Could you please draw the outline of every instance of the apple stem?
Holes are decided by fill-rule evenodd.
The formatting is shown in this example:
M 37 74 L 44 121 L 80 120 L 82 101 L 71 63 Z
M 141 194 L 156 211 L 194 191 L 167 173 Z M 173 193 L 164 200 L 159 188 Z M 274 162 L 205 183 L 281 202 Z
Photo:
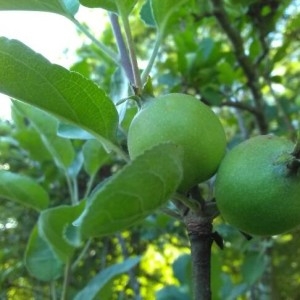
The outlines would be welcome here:
M 300 167 L 300 134 L 298 134 L 297 140 L 294 148 L 291 154 L 293 158 L 287 163 L 287 167 L 289 170 L 288 174 L 297 174 Z

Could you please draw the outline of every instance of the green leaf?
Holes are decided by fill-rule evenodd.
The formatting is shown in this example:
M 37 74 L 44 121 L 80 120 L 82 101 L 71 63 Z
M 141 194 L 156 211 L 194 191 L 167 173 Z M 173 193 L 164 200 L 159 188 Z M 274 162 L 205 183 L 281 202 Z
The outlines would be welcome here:
M 127 107 L 126 110 L 125 114 L 120 125 L 121 127 L 124 131 L 127 134 L 131 123 L 134 117 L 138 111 L 138 110 L 137 106 L 130 106 L 132 107 Z
M 67 171 L 68 176 L 73 179 L 76 180 L 76 179 L 79 174 L 81 170 L 83 165 L 84 159 L 83 155 L 81 151 L 80 151 L 76 154 L 75 158 L 72 163 L 69 167 Z
M 201 92 L 202 97 L 204 97 L 205 101 L 209 102 L 209 104 L 217 106 L 221 104 L 224 97 L 218 89 L 220 87 L 207 86 L 209 87 L 204 88 Z
M 118 13 L 118 10 L 117 1 L 121 1 L 119 0 L 80 0 L 80 3 L 85 6 L 87 7 L 94 8 L 102 8 L 109 11 L 113 12 Z M 124 7 L 126 7 L 126 13 L 129 14 L 137 2 L 137 0 L 120 0 L 124 2 Z
M 258 280 L 260 279 L 264 272 L 267 265 L 265 257 L 259 252 L 255 252 L 251 253 L 247 253 L 245 256 L 244 262 L 241 268 L 241 272 L 245 283 L 247 283 L 251 286 L 252 285 Z
M 182 288 L 174 285 L 169 285 L 171 286 L 166 286 L 157 292 L 156 295 L 155 299 L 158 300 L 170 300 L 168 299 L 177 300 L 187 300 L 191 299 L 191 295 L 189 295 L 184 291 L 182 291 Z
M 220 43 L 216 42 L 214 39 L 210 38 L 204 38 L 199 42 L 197 51 L 196 51 L 195 55 L 194 68 L 205 68 L 203 67 L 210 68 L 214 68 L 217 63 L 222 59 L 224 55 L 221 51 L 221 48 Z
M 26 150 L 29 154 L 32 159 L 40 162 L 47 161 L 45 160 L 51 161 L 52 157 L 42 141 L 40 136 L 39 134 L 34 128 L 30 127 L 31 128 L 26 128 L 19 130 L 18 131 L 14 133 L 14 136 L 18 141 L 22 149 Z
M 89 140 L 84 144 L 83 149 L 84 163 L 84 167 L 87 173 L 91 176 L 96 174 L 103 164 L 107 162 L 109 160 L 110 156 L 100 143 L 96 140 Z
M 134 258 L 129 258 L 122 262 L 111 266 L 103 270 L 99 273 L 86 285 L 84 289 L 79 292 L 75 297 L 74 300 L 99 299 L 99 292 L 104 288 L 106 284 L 117 276 L 128 271 L 138 264 L 141 258 L 139 257 L 132 257 Z
M 58 126 L 57 133 L 58 136 L 68 139 L 80 139 L 84 140 L 89 139 L 94 139 L 94 136 L 93 136 L 88 132 L 84 130 L 79 127 L 75 126 L 71 124 L 67 124 L 63 123 L 60 122 Z
M 88 201 L 85 209 L 83 213 L 75 223 L 80 228 L 82 235 L 90 237 L 95 236 L 107 235 L 123 229 L 143 219 L 162 205 L 170 198 L 177 188 L 181 180 L 182 174 L 182 154 L 181 149 L 177 145 L 169 144 L 161 144 L 138 157 L 109 179 L 94 191 Z
M 131 12 L 138 0 L 113 0 L 116 4 L 118 8 L 118 12 L 121 16 L 122 12 L 121 14 L 120 9 L 121 6 L 124 11 L 124 13 L 128 16 Z
M 258 38 L 253 37 L 252 36 L 253 40 L 250 45 L 249 48 L 249 56 L 254 60 L 258 57 L 260 56 L 263 51 L 261 44 L 261 43 Z
M 39 211 L 46 208 L 49 202 L 49 198 L 47 192 L 38 184 L 32 179 L 24 175 L 15 174 L 11 172 L 3 170 L 0 170 L 0 196 L 5 198 L 11 200 L 15 201 L 25 206 L 27 206 Z
M 46 59 L 29 48 L 21 42 L 2 37 L 0 40 L 0 92 L 12 97 L 23 101 L 55 115 L 64 120 L 72 123 L 88 131 L 98 138 L 103 137 L 109 140 L 115 140 L 118 124 L 118 115 L 115 106 L 109 97 L 92 81 L 75 72 L 71 72 L 58 65 L 52 64 Z
M 31 123 L 35 129 L 40 135 L 43 142 L 46 147 L 51 154 L 57 166 L 61 168 L 66 170 L 70 166 L 74 160 L 75 156 L 75 152 L 73 148 L 72 144 L 69 140 L 62 138 L 58 137 L 56 133 L 57 131 L 58 123 L 57 119 L 53 117 L 39 109 L 27 104 L 19 102 L 15 102 L 14 105 L 19 112 L 29 119 Z
M 91 8 L 100 8 L 113 12 L 117 13 L 118 11 L 116 3 L 114 0 L 80 0 L 80 3 L 84 6 Z
M 222 257 L 220 251 L 223 251 L 218 249 L 217 251 L 212 251 L 211 258 L 211 288 L 213 292 L 214 290 L 215 298 L 213 299 L 222 299 L 221 294 L 222 289 L 224 284 L 222 269 L 223 264 Z
M 39 11 L 50 12 L 60 14 L 67 17 L 74 16 L 77 12 L 79 8 L 79 0 L 21 0 L 23 1 L 17 0 L 0 0 L 0 10 L 18 10 L 35 11 Z
M 218 76 L 218 78 L 222 84 L 232 85 L 236 79 L 237 76 L 236 75 L 235 71 L 232 66 L 231 64 L 230 64 L 226 61 L 222 61 L 217 65 L 217 69 L 219 73 Z
M 270 77 L 271 82 L 277 83 L 281 84 L 283 81 L 283 76 L 279 75 L 275 75 Z
M 31 234 L 26 248 L 25 257 L 25 263 L 26 267 L 30 273 L 32 275 L 38 279 L 44 281 L 52 281 L 60 277 L 63 273 L 63 265 L 62 261 L 58 260 L 49 246 L 40 236 L 38 230 L 37 226 L 35 226 Z
M 174 275 L 178 281 L 179 281 L 181 286 L 185 285 L 189 286 L 191 284 L 192 280 L 191 273 L 192 275 L 191 256 L 188 254 L 184 254 L 180 256 L 179 256 L 174 262 L 172 266 Z
M 70 206 L 64 205 L 53 208 L 48 209 L 43 211 L 40 215 L 38 222 L 38 229 L 42 238 L 48 243 L 51 249 L 58 259 L 66 263 L 72 256 L 76 246 L 80 246 L 81 240 L 76 228 L 71 224 L 82 212 L 85 204 L 83 200 L 79 205 L 74 206 Z
M 151 0 L 151 4 L 153 17 L 159 29 L 164 30 L 169 19 L 172 15 L 180 6 L 186 2 L 188 1 L 186 0 L 181 0 L 176 2 L 172 0 L 163 0 L 165 1 L 157 0 Z
M 145 22 L 144 23 L 151 27 L 155 27 L 156 23 L 153 16 L 151 5 L 151 1 L 149 0 L 147 0 L 142 7 L 141 11 L 140 12 L 141 19 Z

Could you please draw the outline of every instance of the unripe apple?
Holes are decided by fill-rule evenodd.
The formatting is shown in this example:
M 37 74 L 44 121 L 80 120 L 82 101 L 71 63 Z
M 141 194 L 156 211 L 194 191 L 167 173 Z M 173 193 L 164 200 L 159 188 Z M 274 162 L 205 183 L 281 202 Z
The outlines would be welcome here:
M 186 191 L 198 183 L 209 179 L 216 171 L 225 152 L 226 140 L 224 130 L 218 118 L 210 108 L 192 96 L 181 94 L 169 94 L 152 100 L 143 107 L 134 118 L 129 128 L 128 137 L 128 148 L 130 156 L 132 159 L 141 154 L 146 150 L 158 144 L 165 142 L 172 142 L 181 146 L 183 150 L 183 179 L 179 187 L 179 191 Z
M 216 201 L 221 214 L 228 223 L 249 234 L 258 235 L 276 235 L 291 230 L 300 224 L 300 173 L 298 172 L 299 162 L 297 158 L 293 155 L 294 144 L 290 141 L 286 139 L 270 135 L 264 135 L 251 138 L 235 147 L 226 155 L 221 164 L 216 177 L 215 190 Z

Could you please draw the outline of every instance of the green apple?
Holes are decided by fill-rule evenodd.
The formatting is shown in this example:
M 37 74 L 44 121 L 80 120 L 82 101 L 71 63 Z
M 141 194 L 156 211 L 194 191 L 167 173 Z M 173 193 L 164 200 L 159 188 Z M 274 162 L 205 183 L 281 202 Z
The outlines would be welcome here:
M 221 164 L 216 177 L 215 190 L 216 201 L 221 214 L 228 223 L 249 234 L 266 236 L 279 234 L 288 231 L 292 229 L 300 224 L 300 175 L 298 171 L 297 160 L 293 155 L 294 144 L 290 141 L 286 139 L 270 135 L 264 135 L 251 138 L 235 147 L 226 155 Z M 295 169 L 290 169 L 293 164 Z
M 166 142 L 172 142 L 182 147 L 183 151 L 183 179 L 179 187 L 179 191 L 186 191 L 193 186 L 210 178 L 216 171 L 224 155 L 226 146 L 226 139 L 224 130 L 218 118 L 212 110 L 206 105 L 192 96 L 184 94 L 174 94 L 176 93 L 162 96 L 152 100 L 141 109 L 134 118 L 129 128 L 128 137 L 128 148 L 130 156 L 133 159 L 148 149 L 158 144 Z

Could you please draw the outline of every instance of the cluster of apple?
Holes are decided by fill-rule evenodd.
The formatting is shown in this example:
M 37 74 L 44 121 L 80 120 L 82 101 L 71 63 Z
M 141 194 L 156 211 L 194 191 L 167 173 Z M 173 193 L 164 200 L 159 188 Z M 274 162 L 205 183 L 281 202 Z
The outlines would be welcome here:
M 183 151 L 183 179 L 177 191 L 185 192 L 195 185 L 207 180 L 216 174 L 215 189 L 215 194 L 217 205 L 222 217 L 228 222 L 244 232 L 254 235 L 273 235 L 282 233 L 292 229 L 300 224 L 300 180 L 298 172 L 298 161 L 293 152 L 294 146 L 292 142 L 286 139 L 270 135 L 262 135 L 251 138 L 241 143 L 226 154 L 226 137 L 223 127 L 215 113 L 207 106 L 192 96 L 181 94 L 169 94 L 152 100 L 143 107 L 134 118 L 130 126 L 128 136 L 128 148 L 130 157 L 134 158 L 155 145 L 166 142 L 171 142 L 182 147 Z

